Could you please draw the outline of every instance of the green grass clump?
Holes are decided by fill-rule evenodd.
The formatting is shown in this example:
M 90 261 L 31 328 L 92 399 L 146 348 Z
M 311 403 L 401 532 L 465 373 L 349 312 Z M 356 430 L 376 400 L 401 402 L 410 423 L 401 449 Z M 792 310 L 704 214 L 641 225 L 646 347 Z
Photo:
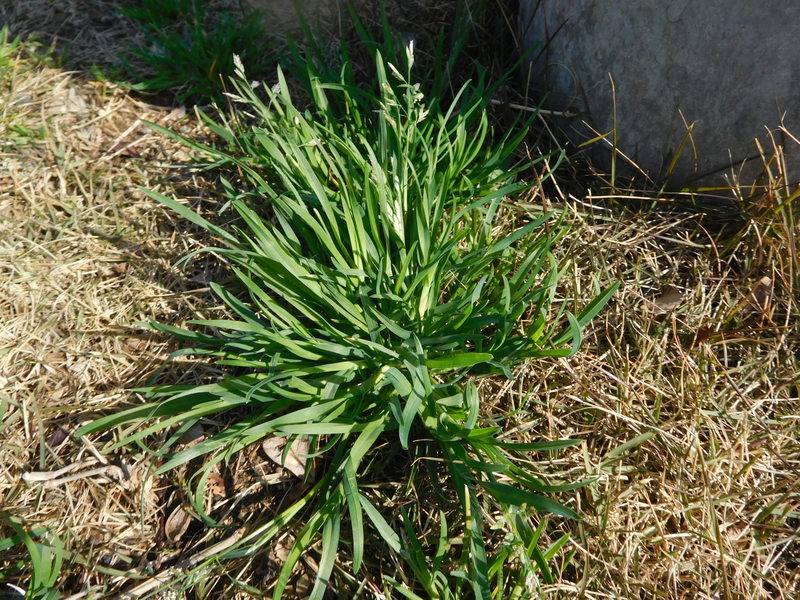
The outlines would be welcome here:
M 410 565 L 421 593 L 434 598 L 493 597 L 493 591 L 529 589 L 531 580 L 553 581 L 547 563 L 566 538 L 547 551 L 537 548 L 542 529 L 533 526 L 528 509 L 575 518 L 577 513 L 543 495 L 576 488 L 581 482 L 547 486 L 522 457 L 528 453 L 567 447 L 572 440 L 520 444 L 505 438 L 501 426 L 482 423 L 481 400 L 473 378 L 484 375 L 512 376 L 512 367 L 527 358 L 571 355 L 580 347 L 581 330 L 606 302 L 616 287 L 607 288 L 576 317 L 553 300 L 559 269 L 549 249 L 562 230 L 546 214 L 532 220 L 507 208 L 505 198 L 526 188 L 509 165 L 526 129 L 493 138 L 484 101 L 465 86 L 448 108 L 426 101 L 413 79 L 412 48 L 397 67 L 377 56 L 377 92 L 369 92 L 341 82 L 322 81 L 310 66 L 307 79 L 314 110 L 298 110 L 281 71 L 277 87 L 250 87 L 241 69 L 232 82 L 241 108 L 235 119 L 205 120 L 228 143 L 225 151 L 183 140 L 218 163 L 237 167 L 243 182 L 225 184 L 238 224 L 227 229 L 217 226 L 175 200 L 150 192 L 156 199 L 217 237 L 221 246 L 205 249 L 229 264 L 235 284 L 210 286 L 234 315 L 229 319 L 190 321 L 185 329 L 153 322 L 152 326 L 190 344 L 178 354 L 213 357 L 229 372 L 221 381 L 204 385 L 157 385 L 141 389 L 152 401 L 81 428 L 79 435 L 124 425 L 117 447 L 165 433 L 159 452 L 169 454 L 160 474 L 202 457 L 196 477 L 196 509 L 202 513 L 202 489 L 215 466 L 250 445 L 269 437 L 304 438 L 321 468 L 303 497 L 267 523 L 252 526 L 240 543 L 215 558 L 251 555 L 289 525 L 295 526 L 294 543 L 278 576 L 273 596 L 280 599 L 299 558 L 322 540 L 313 599 L 322 599 L 343 545 L 347 547 L 353 572 L 363 569 L 368 527 Z M 422 439 L 432 441 L 450 476 L 444 493 L 459 507 L 459 522 L 440 521 L 440 542 L 432 557 L 422 546 L 408 516 L 401 536 L 359 485 L 369 471 L 377 443 L 389 440 L 405 449 Z M 172 451 L 181 434 L 204 418 L 228 412 L 233 423 L 191 448 Z M 505 540 L 491 557 L 485 545 L 484 514 L 504 515 Z M 394 582 L 407 598 L 416 594 Z
M 144 43 L 131 48 L 131 56 L 126 68 L 136 80 L 129 85 L 133 89 L 146 92 L 174 91 L 178 100 L 202 104 L 222 99 L 224 90 L 224 83 L 234 72 L 233 55 L 238 55 L 250 74 L 256 76 L 275 62 L 258 14 L 238 15 L 221 9 L 210 15 L 206 2 L 199 0 L 140 0 L 122 9 L 122 13 L 134 21 L 144 36 Z
M 36 531 L 29 531 L 15 518 L 0 511 L 0 520 L 10 528 L 14 533 L 10 538 L 0 538 L 0 553 L 4 553 L 17 544 L 23 544 L 28 553 L 27 560 L 15 565 L 11 565 L 8 571 L 0 571 L 0 589 L 5 590 L 6 586 L 2 585 L 5 579 L 14 575 L 24 567 L 29 567 L 31 571 L 30 581 L 25 582 L 27 590 L 15 585 L 16 590 L 21 591 L 26 599 L 37 600 L 56 600 L 62 596 L 56 587 L 64 557 L 64 544 L 58 536 L 53 534 L 49 535 L 41 529 Z M 47 543 L 36 542 L 37 537 Z
M 19 38 L 10 39 L 9 30 L 7 26 L 3 26 L 0 30 L 0 82 L 4 82 L 11 72 L 13 67 L 13 62 L 20 50 L 20 42 Z

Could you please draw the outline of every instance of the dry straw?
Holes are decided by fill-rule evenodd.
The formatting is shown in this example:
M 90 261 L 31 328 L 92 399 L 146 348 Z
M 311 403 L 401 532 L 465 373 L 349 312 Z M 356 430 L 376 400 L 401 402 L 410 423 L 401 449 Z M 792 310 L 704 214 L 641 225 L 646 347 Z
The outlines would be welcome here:
M 521 205 L 564 207 L 572 232 L 555 251 L 574 260 L 561 295 L 581 301 L 593 295 L 598 281 L 620 279 L 625 283 L 575 358 L 535 362 L 512 382 L 482 382 L 487 417 L 506 420 L 508 428 L 531 439 L 571 437 L 584 441 L 547 466 L 554 473 L 597 480 L 576 494 L 576 506 L 585 520 L 549 534 L 570 533 L 572 558 L 556 582 L 541 589 L 544 598 L 793 599 L 800 589 L 799 503 L 800 453 L 800 334 L 798 330 L 798 192 L 785 168 L 780 147 L 764 148 L 765 173 L 757 187 L 738 186 L 740 212 L 737 233 L 716 233 L 700 212 L 672 210 L 677 203 L 641 194 L 609 193 L 572 176 L 532 189 Z M 188 274 L 172 268 L 173 259 L 201 246 L 183 227 L 134 188 L 141 185 L 186 197 L 202 209 L 215 187 L 189 171 L 164 172 L 162 165 L 186 160 L 177 146 L 138 124 L 143 118 L 190 134 L 201 129 L 193 119 L 131 99 L 111 86 L 88 82 L 29 57 L 12 60 L 0 83 L 0 504 L 0 538 L 11 534 L 10 518 L 32 530 L 47 528 L 66 543 L 61 590 L 72 598 L 113 596 L 133 578 L 203 557 L 213 532 L 196 524 L 172 544 L 164 543 L 163 521 L 186 500 L 177 482 L 149 477 L 156 460 L 136 451 L 109 457 L 71 435 L 86 417 L 130 404 L 128 389 L 154 373 L 172 347 L 166 338 L 139 334 L 131 324 L 152 317 L 177 324 L 198 314 L 212 319 L 216 309 L 203 289 L 215 265 Z M 291 480 L 277 483 L 275 463 L 255 449 L 233 461 L 207 501 L 227 508 L 230 514 L 267 514 L 298 491 Z M 53 11 L 80 6 L 87 15 L 98 2 L 52 3 L 28 1 L 1 5 L 3 20 L 45 28 Z M 263 590 L 275 577 L 265 564 L 242 561 L 231 574 L 244 584 Z M 164 376 L 191 383 L 216 375 L 203 366 L 184 361 Z M 389 475 L 373 499 L 390 508 L 404 486 Z M 380 572 L 373 572 L 358 592 L 362 598 L 381 598 Z M 0 553 L 0 574 L 26 555 L 19 546 Z M 309 560 L 295 584 L 301 598 L 316 565 Z M 211 589 L 219 575 L 208 573 L 195 590 Z M 626 206 L 656 205 L 656 210 L 622 211 L 615 200 Z M 271 556 L 279 560 L 286 546 L 278 542 Z M 381 565 L 390 576 L 402 577 L 393 565 Z M 424 509 L 425 488 L 417 496 Z

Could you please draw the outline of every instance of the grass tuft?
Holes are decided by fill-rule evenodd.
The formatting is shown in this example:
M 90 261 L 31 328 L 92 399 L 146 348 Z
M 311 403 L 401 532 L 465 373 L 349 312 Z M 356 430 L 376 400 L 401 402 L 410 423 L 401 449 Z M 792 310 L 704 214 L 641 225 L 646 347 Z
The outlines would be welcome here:
M 247 226 L 231 209 L 213 213 L 225 200 L 217 171 L 163 167 L 194 162 L 185 145 L 141 124 L 149 120 L 192 140 L 209 139 L 208 126 L 184 111 L 148 105 L 110 84 L 85 80 L 76 72 L 116 61 L 137 33 L 114 9 L 118 0 L 0 2 L 0 19 L 11 31 L 0 48 L 0 369 L 0 593 L 21 598 L 28 589 L 78 598 L 111 598 L 124 593 L 181 598 L 258 598 L 269 595 L 304 523 L 290 524 L 312 514 L 313 503 L 303 501 L 333 462 L 330 448 L 316 457 L 306 436 L 271 438 L 244 448 L 210 471 L 204 494 L 196 494 L 200 458 L 154 477 L 167 458 L 156 451 L 177 431 L 173 428 L 103 454 L 127 429 L 77 438 L 74 431 L 88 420 L 138 405 L 129 390 L 156 381 L 196 387 L 247 371 L 182 354 L 164 362 L 181 342 L 133 324 L 149 319 L 235 342 L 240 332 L 184 324 L 189 320 L 238 319 L 209 289 L 213 280 L 248 302 L 246 286 L 236 282 L 209 250 L 195 254 L 189 273 L 173 267 L 175 258 L 213 244 L 211 235 L 139 191 L 143 187 L 173 198 L 229 233 Z M 492 232 L 493 241 L 555 210 L 550 251 L 561 268 L 552 307 L 587 305 L 605 280 L 624 282 L 607 306 L 583 331 L 584 342 L 574 357 L 540 357 L 514 367 L 514 378 L 481 375 L 477 364 L 454 387 L 472 381 L 480 399 L 478 428 L 503 427 L 502 440 L 529 445 L 532 451 L 513 450 L 514 464 L 553 486 L 590 481 L 572 492 L 540 492 L 580 514 L 580 521 L 500 504 L 476 484 L 490 592 L 504 598 L 635 598 L 795 600 L 800 589 L 800 495 L 800 413 L 797 260 L 798 219 L 797 184 L 782 153 L 795 138 L 786 130 L 762 151 L 764 171 L 752 186 L 742 171 L 731 179 L 737 203 L 612 188 L 572 155 L 550 174 L 561 155 L 541 156 L 553 123 L 542 113 L 517 153 L 542 157 L 530 170 L 538 184 L 501 203 Z M 476 512 L 458 501 L 440 444 L 417 418 L 403 450 L 397 429 L 383 433 L 362 459 L 358 474 L 364 547 L 360 571 L 353 576 L 353 521 L 345 497 L 329 596 L 369 598 L 472 596 L 468 556 L 474 538 L 464 526 Z M 449 51 L 452 1 L 390 3 L 387 16 L 393 30 L 416 42 L 417 82 L 433 117 L 430 79 L 440 48 Z M 404 43 L 386 53 L 380 13 L 359 12 L 371 43 L 344 27 L 354 78 L 375 97 L 373 49 L 403 72 Z M 285 191 L 277 172 L 232 144 L 210 158 L 224 164 L 231 189 L 273 229 L 278 223 L 236 160 L 260 172 L 275 191 Z M 490 9 L 461 53 L 467 60 L 509 50 L 500 31 L 514 3 L 486 0 Z M 172 443 L 172 457 L 247 417 L 248 406 L 204 418 Z M 283 597 L 308 598 L 320 570 L 321 533 L 297 561 Z M 490 118 L 499 139 L 526 99 L 516 83 L 498 89 Z M 249 147 L 258 112 L 243 102 L 228 126 Z M 320 122 L 297 72 L 287 68 L 293 102 L 305 119 Z M 445 107 L 475 71 L 461 65 L 447 77 L 441 103 Z M 325 88 L 333 110 L 342 106 L 340 91 Z M 62 559 L 54 585 L 47 584 L 59 553 Z M 14 527 L 31 536 L 33 556 Z M 331 84 L 326 71 L 318 67 L 315 77 Z M 523 315 L 516 336 L 532 322 Z M 344 62 L 333 52 L 336 76 Z M 474 480 L 493 484 L 482 471 Z M 396 548 L 382 539 L 377 522 Z M 517 257 L 512 245 L 503 260 Z
M 376 55 L 378 94 L 307 74 L 314 112 L 296 109 L 281 71 L 277 88 L 252 89 L 241 70 L 234 81 L 235 99 L 250 125 L 224 129 L 205 119 L 236 150 L 228 154 L 181 138 L 187 145 L 241 169 L 243 183 L 227 184 L 229 205 L 238 213 L 239 225 L 223 230 L 177 201 L 151 192 L 151 196 L 218 238 L 223 246 L 209 249 L 228 264 L 238 286 L 210 285 L 237 318 L 188 322 L 208 332 L 152 324 L 191 345 L 180 353 L 214 357 L 229 372 L 221 382 L 200 386 L 161 385 L 140 389 L 152 402 L 96 421 L 78 431 L 80 435 L 119 426 L 128 428 L 115 447 L 143 441 L 156 432 L 176 430 L 157 450 L 167 459 L 157 472 L 165 472 L 204 456 L 196 478 L 199 497 L 213 469 L 250 445 L 275 436 L 304 441 L 311 456 L 324 463 L 324 474 L 305 473 L 311 490 L 276 519 L 246 534 L 248 553 L 270 541 L 289 522 L 302 522 L 275 584 L 274 597 L 281 598 L 297 561 L 321 541 L 316 579 L 310 598 L 323 598 L 343 543 L 348 546 L 353 573 L 363 568 L 366 524 L 410 565 L 423 592 L 433 597 L 458 597 L 465 586 L 478 598 L 491 598 L 490 577 L 511 554 L 523 557 L 520 578 L 551 577 L 521 506 L 574 519 L 578 514 L 542 494 L 573 489 L 581 482 L 550 486 L 517 459 L 526 452 L 558 450 L 573 442 L 515 444 L 504 436 L 502 427 L 481 425 L 481 401 L 473 377 L 492 374 L 512 375 L 511 368 L 528 358 L 572 355 L 580 348 L 581 331 L 609 299 L 616 286 L 606 289 L 577 316 L 552 301 L 559 272 L 550 250 L 562 229 L 545 227 L 549 214 L 507 230 L 499 221 L 506 197 L 525 188 L 507 166 L 525 131 L 508 133 L 492 144 L 484 101 L 461 90 L 450 108 L 428 105 L 413 78 L 413 46 L 409 45 L 403 71 Z M 464 541 L 456 562 L 464 576 L 448 577 L 440 569 L 449 551 L 430 564 L 407 517 L 401 537 L 363 492 L 360 480 L 375 448 L 389 433 L 405 450 L 418 439 L 434 439 L 448 471 L 447 495 L 459 505 Z M 181 433 L 219 413 L 248 408 L 227 427 L 191 448 L 170 453 Z M 496 510 L 507 515 L 509 543 L 500 564 L 491 563 L 484 545 L 484 514 Z

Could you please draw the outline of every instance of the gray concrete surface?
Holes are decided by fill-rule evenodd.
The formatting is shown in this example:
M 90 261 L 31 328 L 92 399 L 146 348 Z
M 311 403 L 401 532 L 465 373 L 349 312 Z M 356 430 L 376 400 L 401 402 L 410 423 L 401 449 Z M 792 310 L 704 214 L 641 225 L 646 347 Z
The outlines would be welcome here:
M 337 24 L 341 18 L 347 18 L 347 4 L 357 5 L 364 0 L 245 0 L 246 4 L 262 13 L 266 22 L 270 27 L 273 33 L 279 36 L 298 32 L 300 28 L 298 16 L 298 10 L 314 25 L 329 29 Z
M 695 181 L 718 183 L 726 172 L 757 152 L 754 137 L 769 145 L 768 129 L 785 143 L 794 178 L 800 177 L 800 146 L 779 131 L 781 124 L 800 139 L 800 0 L 520 0 L 520 26 L 527 46 L 540 45 L 531 67 L 531 88 L 536 95 L 548 90 L 547 107 L 571 110 L 581 114 L 562 123 L 575 143 L 593 136 L 590 127 L 603 134 L 613 130 L 616 99 L 617 146 L 659 181 L 664 176 L 689 125 L 695 123 L 692 138 L 698 156 L 695 161 L 690 143 L 681 154 L 670 182 L 676 186 Z M 608 168 L 609 151 L 594 144 L 592 155 Z M 751 163 L 744 176 L 753 178 L 756 163 Z

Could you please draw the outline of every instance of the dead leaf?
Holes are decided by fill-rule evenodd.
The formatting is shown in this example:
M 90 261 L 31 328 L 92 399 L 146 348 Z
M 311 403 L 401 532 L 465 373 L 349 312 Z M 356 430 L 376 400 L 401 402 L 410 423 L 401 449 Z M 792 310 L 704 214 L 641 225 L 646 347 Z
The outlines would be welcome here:
M 143 351 L 147 349 L 150 344 L 150 340 L 147 338 L 135 337 L 131 337 L 125 340 L 125 344 L 130 350 L 135 351 Z
M 755 313 L 766 319 L 770 319 L 770 308 L 773 292 L 773 280 L 767 276 L 762 276 L 742 298 L 731 312 L 729 318 L 735 316 L 742 320 Z
M 172 543 L 177 542 L 186 532 L 191 522 L 192 518 L 179 504 L 172 512 L 166 520 L 164 527 L 164 532 L 167 539 Z
M 128 263 L 122 262 L 118 263 L 114 263 L 111 267 L 111 271 L 114 275 L 118 276 L 122 276 L 127 272 L 129 267 Z
M 52 449 L 56 449 L 68 438 L 69 434 L 67 430 L 60 426 L 57 426 L 51 433 L 47 440 L 47 445 Z
M 301 437 L 297 437 L 293 440 L 290 448 L 285 454 L 285 463 L 284 460 L 284 454 L 287 438 L 275 436 L 270 438 L 263 442 L 262 447 L 268 458 L 285 468 L 297 477 L 301 478 L 305 475 L 306 460 L 305 455 L 308 455 L 308 443 L 307 439 Z
M 697 331 L 693 339 L 690 344 L 690 348 L 691 347 L 695 346 L 709 339 L 714 332 L 712 328 L 707 326 L 701 326 Z
M 137 158 L 141 157 L 141 154 L 134 142 L 126 143 L 123 141 L 119 141 L 106 151 L 106 154 L 128 158 Z
M 651 301 L 655 308 L 656 314 L 664 314 L 672 311 L 678 307 L 682 302 L 684 298 L 684 294 L 677 288 L 673 286 L 666 286 L 658 297 Z
M 275 485 L 289 481 L 293 478 L 282 470 L 276 473 L 271 473 L 264 475 L 260 477 L 260 482 L 264 485 Z
M 196 423 L 183 433 L 178 439 L 178 444 L 186 446 L 193 446 L 200 442 L 204 435 L 204 426 L 200 423 Z
M 279 539 L 272 548 L 271 557 L 277 564 L 284 564 L 288 557 L 292 546 L 294 542 L 294 538 L 290 536 L 286 536 Z
M 226 497 L 227 491 L 224 479 L 218 473 L 213 473 L 208 476 L 206 487 L 211 494 L 215 496 Z
M 752 307 L 764 313 L 768 312 L 769 304 L 771 299 L 773 286 L 771 277 L 764 276 L 757 282 L 751 291 L 748 299 Z
M 299 598 L 308 597 L 310 593 L 315 580 L 315 575 L 319 570 L 319 564 L 311 557 L 305 554 L 301 561 L 296 564 L 293 570 L 293 574 L 290 585 L 294 592 L 295 596 Z M 278 540 L 272 549 L 270 558 L 277 565 L 281 565 L 285 564 L 295 540 L 291 535 Z

